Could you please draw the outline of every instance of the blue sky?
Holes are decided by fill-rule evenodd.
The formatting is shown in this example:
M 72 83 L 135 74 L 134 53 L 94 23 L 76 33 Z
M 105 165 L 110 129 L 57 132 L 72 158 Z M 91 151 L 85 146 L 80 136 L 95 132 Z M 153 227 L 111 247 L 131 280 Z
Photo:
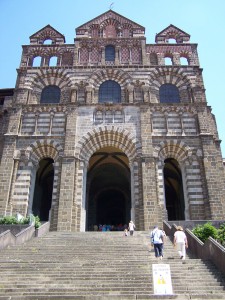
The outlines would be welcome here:
M 186 1 L 174 0 L 81 0 L 0 0 L 0 88 L 11 88 L 15 87 L 17 74 L 15 70 L 19 67 L 22 50 L 21 45 L 29 44 L 29 37 L 40 29 L 49 24 L 61 33 L 65 35 L 66 43 L 70 44 L 74 42 L 75 34 L 75 28 L 103 13 L 109 9 L 111 4 L 112 9 L 118 13 L 136 22 L 145 27 L 146 33 L 147 43 L 155 43 L 155 34 L 172 24 L 178 27 L 191 35 L 191 43 L 198 43 L 198 52 L 204 80 L 208 105 L 212 107 L 212 111 L 216 118 L 220 138 L 222 141 L 221 146 L 223 158 L 225 155 L 225 93 L 223 87 L 225 81 L 225 0 L 190 0 Z

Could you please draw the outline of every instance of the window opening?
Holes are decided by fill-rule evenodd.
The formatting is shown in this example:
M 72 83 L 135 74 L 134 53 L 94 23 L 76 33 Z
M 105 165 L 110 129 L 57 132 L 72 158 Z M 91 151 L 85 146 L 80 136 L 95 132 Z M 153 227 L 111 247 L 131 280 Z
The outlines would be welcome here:
M 57 57 L 56 56 L 52 56 L 49 61 L 49 66 L 52 67 L 57 66 Z
M 160 103 L 179 103 L 180 101 L 179 91 L 177 87 L 175 85 L 171 84 L 164 84 L 160 87 L 159 91 L 160 101 Z
M 41 62 L 42 58 L 39 56 L 35 57 L 34 56 L 33 63 L 33 67 L 40 67 L 41 66 Z
M 105 51 L 105 61 L 115 61 L 115 47 L 111 45 L 107 45 L 109 46 L 106 46 Z
M 165 65 L 173 65 L 173 62 L 171 57 L 165 57 Z
M 42 104 L 47 103 L 51 104 L 55 103 L 59 103 L 60 101 L 61 91 L 59 87 L 52 85 L 48 85 L 50 86 L 45 87 L 42 91 L 40 103 Z
M 100 88 L 99 89 L 99 102 L 111 102 L 116 103 L 121 102 L 121 89 L 120 85 L 116 82 L 111 80 L 108 80 L 101 84 Z
M 51 39 L 47 39 L 42 43 L 46 45 L 51 45 L 52 44 L 52 40 Z
M 180 57 L 180 64 L 183 65 L 189 65 L 188 59 L 185 57 Z

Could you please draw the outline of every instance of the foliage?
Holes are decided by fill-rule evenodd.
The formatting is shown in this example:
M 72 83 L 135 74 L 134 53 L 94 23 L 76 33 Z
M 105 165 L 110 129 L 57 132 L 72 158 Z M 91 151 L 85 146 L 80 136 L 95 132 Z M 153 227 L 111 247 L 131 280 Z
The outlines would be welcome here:
M 197 236 L 202 242 L 205 242 L 210 236 L 214 239 L 216 240 L 218 236 L 218 230 L 209 222 L 202 225 L 197 225 L 192 231 L 196 237 Z
M 225 223 L 221 224 L 218 230 L 218 240 L 225 248 Z
M 34 225 L 36 229 L 40 227 L 41 225 L 40 218 L 37 216 L 33 217 L 35 218 L 35 224 Z
M 32 216 L 22 218 L 21 220 L 18 220 L 17 217 L 13 216 L 5 216 L 0 218 L 0 224 L 15 225 L 17 224 L 22 225 L 29 224 L 33 222 L 35 227 L 35 228 L 39 228 L 41 225 L 40 218 L 37 216 L 30 215 Z
M 0 219 L 0 224 L 6 224 L 4 225 L 8 224 L 6 225 L 13 224 L 20 224 L 20 223 L 15 216 L 5 216 L 1 218 Z

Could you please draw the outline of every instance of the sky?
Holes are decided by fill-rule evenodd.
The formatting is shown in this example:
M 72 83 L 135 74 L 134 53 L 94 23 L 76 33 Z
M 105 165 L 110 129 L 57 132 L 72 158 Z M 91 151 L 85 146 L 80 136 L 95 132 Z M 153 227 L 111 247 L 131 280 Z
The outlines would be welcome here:
M 67 45 L 74 43 L 75 33 L 76 28 L 110 9 L 145 27 L 145 32 L 147 43 L 155 43 L 155 35 L 171 24 L 172 24 L 191 35 L 190 43 L 198 43 L 198 53 L 200 62 L 200 66 L 203 70 L 203 76 L 206 92 L 207 103 L 212 109 L 212 113 L 215 115 L 220 139 L 222 140 L 221 145 L 222 155 L 225 159 L 225 93 L 223 87 L 225 81 L 225 0 L 190 0 L 186 1 L 176 0 L 0 0 L 0 88 L 14 88 L 16 83 L 17 73 L 16 69 L 19 67 L 22 51 L 22 45 L 28 45 L 30 36 L 44 27 L 49 24 L 65 36 Z

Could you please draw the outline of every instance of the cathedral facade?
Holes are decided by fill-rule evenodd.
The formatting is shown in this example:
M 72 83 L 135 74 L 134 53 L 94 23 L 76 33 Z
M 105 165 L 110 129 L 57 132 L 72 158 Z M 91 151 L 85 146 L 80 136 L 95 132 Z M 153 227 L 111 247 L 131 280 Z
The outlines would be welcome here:
M 223 220 L 225 212 L 225 201 L 224 192 L 225 184 L 223 163 L 215 118 L 207 104 L 203 79 L 197 52 L 197 44 L 190 43 L 190 35 L 173 25 L 169 26 L 156 35 L 154 44 L 146 44 L 145 28 L 111 10 L 110 10 L 77 28 L 74 44 L 66 44 L 64 35 L 49 25 L 30 36 L 30 45 L 24 45 L 15 88 L 0 91 L 1 108 L 0 181 L 0 215 L 14 215 L 18 212 L 24 216 L 31 214 L 38 215 L 43 222 L 49 220 L 51 230 L 68 231 L 84 231 L 91 230 L 94 224 L 127 224 L 132 218 L 138 230 L 146 230 L 163 220 Z

